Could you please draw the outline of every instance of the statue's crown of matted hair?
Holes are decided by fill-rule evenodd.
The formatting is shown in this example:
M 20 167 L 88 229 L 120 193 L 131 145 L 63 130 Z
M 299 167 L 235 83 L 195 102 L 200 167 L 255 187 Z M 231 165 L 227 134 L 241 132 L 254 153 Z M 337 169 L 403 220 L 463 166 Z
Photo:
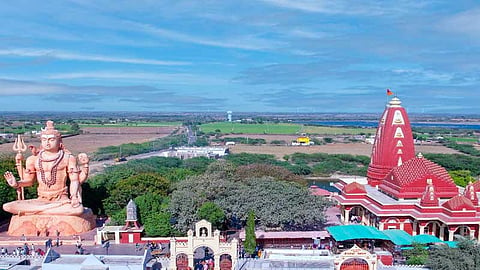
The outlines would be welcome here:
M 41 131 L 41 135 L 54 135 L 56 137 L 61 137 L 61 133 L 57 130 L 56 130 L 54 126 L 54 122 L 49 120 L 49 121 L 46 122 L 46 126 Z

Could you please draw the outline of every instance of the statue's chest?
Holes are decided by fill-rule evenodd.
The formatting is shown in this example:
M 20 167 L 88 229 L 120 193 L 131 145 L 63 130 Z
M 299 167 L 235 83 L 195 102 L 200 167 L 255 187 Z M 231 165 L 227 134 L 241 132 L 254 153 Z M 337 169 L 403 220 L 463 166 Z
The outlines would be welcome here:
M 67 167 L 68 162 L 66 158 L 61 158 L 63 159 L 55 160 L 40 160 L 40 159 L 35 163 L 35 167 L 37 171 L 37 172 L 50 173 L 53 171 L 62 170 Z

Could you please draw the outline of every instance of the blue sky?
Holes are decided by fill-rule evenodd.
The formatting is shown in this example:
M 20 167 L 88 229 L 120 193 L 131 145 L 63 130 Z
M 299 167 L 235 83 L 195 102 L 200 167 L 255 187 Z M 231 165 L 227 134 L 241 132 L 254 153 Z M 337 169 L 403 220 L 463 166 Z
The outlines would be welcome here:
M 32 1 L 5 1 L 0 7 L 0 111 L 161 111 L 314 112 L 381 112 L 386 102 L 385 88 L 391 88 L 401 99 L 409 112 L 442 113 L 479 113 L 480 95 L 478 91 L 480 82 L 480 4 L 476 1 L 367 1 L 280 0 L 246 1 L 98 1 Z

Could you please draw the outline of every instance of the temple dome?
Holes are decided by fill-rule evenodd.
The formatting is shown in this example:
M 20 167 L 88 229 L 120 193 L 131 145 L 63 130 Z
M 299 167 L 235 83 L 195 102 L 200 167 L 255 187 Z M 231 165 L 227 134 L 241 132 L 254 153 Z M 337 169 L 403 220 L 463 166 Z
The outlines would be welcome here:
M 380 190 L 396 198 L 420 198 L 424 192 L 427 185 L 432 183 L 435 187 L 435 194 L 440 198 L 450 198 L 456 196 L 458 193 L 458 187 L 457 187 L 448 173 L 443 167 L 427 159 L 417 157 L 410 160 L 397 167 L 393 168 L 379 187 Z
M 343 192 L 347 194 L 365 194 L 367 193 L 365 187 L 361 184 L 357 182 L 353 182 L 348 184 L 343 188 Z
M 468 210 L 475 210 L 475 206 L 473 204 L 469 199 L 462 195 L 457 195 L 444 203 L 441 205 L 445 208 L 454 211 L 463 211 L 463 209 Z

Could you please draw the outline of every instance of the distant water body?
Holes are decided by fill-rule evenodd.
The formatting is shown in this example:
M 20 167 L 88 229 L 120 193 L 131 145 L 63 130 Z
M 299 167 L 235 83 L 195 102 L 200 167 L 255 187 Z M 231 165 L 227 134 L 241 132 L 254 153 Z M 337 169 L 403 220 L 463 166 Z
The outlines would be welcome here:
M 331 126 L 352 127 L 361 127 L 376 128 L 378 125 L 378 121 L 296 121 L 296 123 L 311 125 L 326 126 Z M 444 128 L 459 129 L 463 129 L 480 130 L 480 124 L 471 124 L 453 123 L 431 122 L 420 122 L 416 123 L 414 122 L 410 124 L 414 127 L 435 127 Z

